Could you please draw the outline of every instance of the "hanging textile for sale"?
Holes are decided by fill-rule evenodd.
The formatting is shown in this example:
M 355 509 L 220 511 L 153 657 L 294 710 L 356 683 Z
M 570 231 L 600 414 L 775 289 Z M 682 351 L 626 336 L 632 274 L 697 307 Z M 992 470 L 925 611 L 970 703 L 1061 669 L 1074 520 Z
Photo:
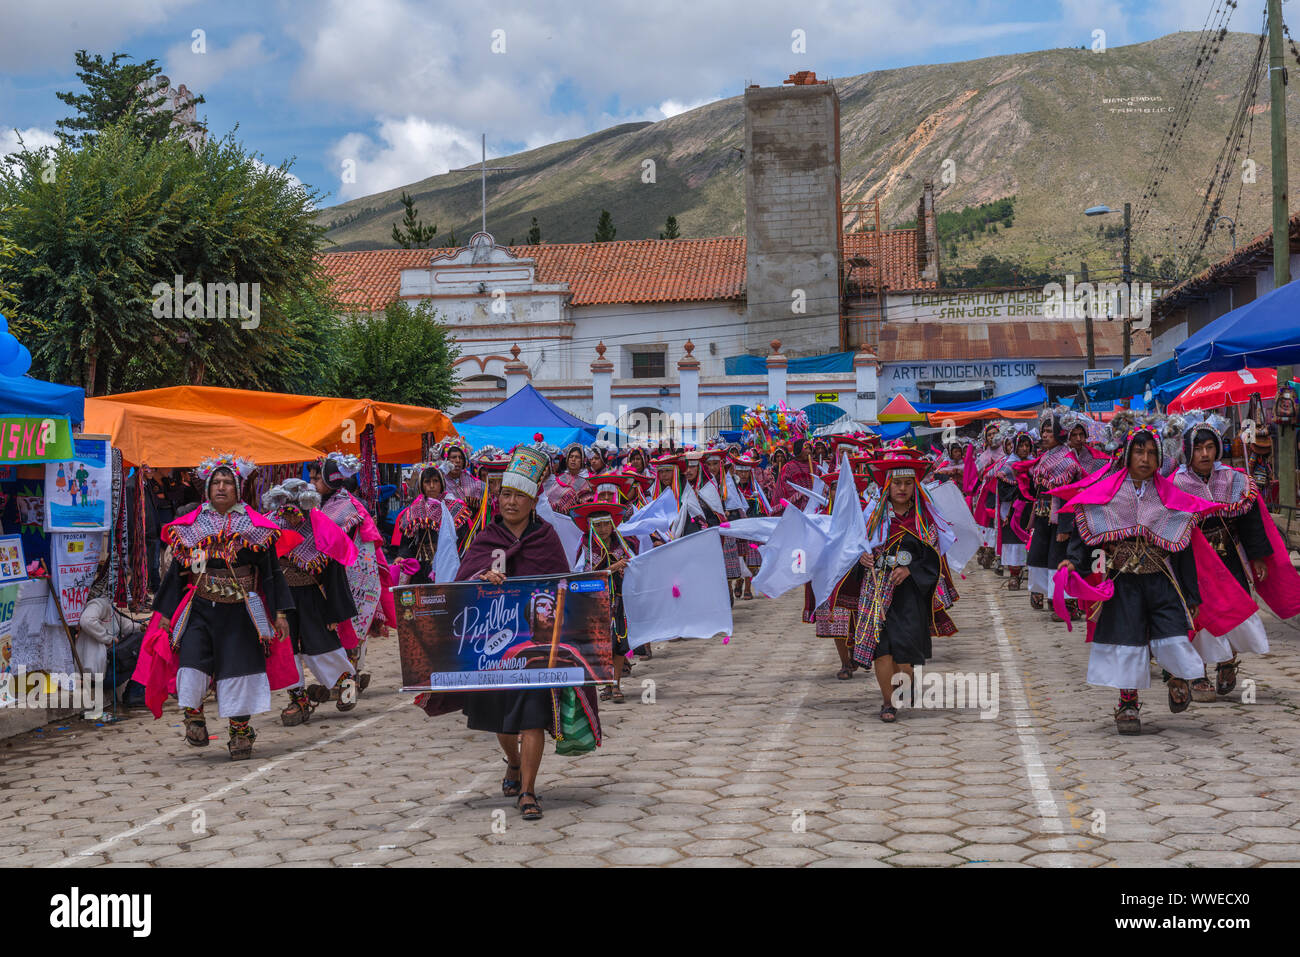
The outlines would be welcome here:
M 361 470 L 357 477 L 360 489 L 360 496 L 367 508 L 372 514 L 375 512 L 378 495 L 378 463 L 375 439 L 375 428 L 368 424 L 363 431 L 359 441 L 361 465 Z

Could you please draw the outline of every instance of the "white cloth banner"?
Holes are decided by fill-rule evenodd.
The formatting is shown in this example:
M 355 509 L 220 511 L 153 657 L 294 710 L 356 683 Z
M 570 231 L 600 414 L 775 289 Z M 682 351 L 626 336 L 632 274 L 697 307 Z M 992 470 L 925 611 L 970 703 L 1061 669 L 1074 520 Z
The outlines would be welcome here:
M 781 516 L 766 543 L 760 547 L 761 566 L 751 585 L 769 597 L 776 598 L 793 588 L 812 581 L 813 570 L 829 543 L 828 535 L 807 514 L 789 507 Z
M 730 636 L 732 632 L 731 600 L 724 567 L 721 539 L 716 528 L 711 528 L 675 540 L 631 558 L 624 573 L 623 597 L 629 648 L 636 648 L 648 643 L 677 637 L 708 638 L 720 634 Z
M 846 453 L 841 459 L 827 545 L 813 571 L 812 586 L 816 603 L 820 604 L 828 599 L 837 584 L 867 550 L 865 521 L 851 468 Z
M 452 517 L 445 501 L 441 501 L 442 515 L 434 561 L 434 582 L 439 583 L 454 582 L 459 571 L 460 559 L 457 551 L 456 534 Z
M 656 498 L 636 511 L 616 528 L 624 537 L 633 536 L 646 536 L 657 532 L 662 537 L 667 537 L 677 514 L 678 507 L 676 498 L 671 488 L 664 488 Z
M 926 489 L 935 508 L 935 518 L 939 539 L 940 553 L 947 559 L 950 572 L 959 573 L 979 549 L 983 535 L 956 483 L 946 482 L 933 487 L 927 484 Z
M 535 509 L 539 517 L 550 524 L 555 530 L 563 545 L 567 561 L 571 571 L 576 571 L 584 536 L 582 532 L 571 518 L 555 512 L 545 495 L 540 495 L 536 502 Z

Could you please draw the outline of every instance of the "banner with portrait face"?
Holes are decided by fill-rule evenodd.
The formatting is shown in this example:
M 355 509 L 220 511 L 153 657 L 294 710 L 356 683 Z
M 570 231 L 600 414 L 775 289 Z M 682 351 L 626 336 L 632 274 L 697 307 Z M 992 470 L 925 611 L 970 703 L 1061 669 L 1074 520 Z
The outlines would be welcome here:
M 566 575 L 510 578 L 500 586 L 481 581 L 400 586 L 392 588 L 398 615 L 397 631 L 404 691 L 456 691 L 547 688 L 613 682 L 609 572 L 589 572 Z

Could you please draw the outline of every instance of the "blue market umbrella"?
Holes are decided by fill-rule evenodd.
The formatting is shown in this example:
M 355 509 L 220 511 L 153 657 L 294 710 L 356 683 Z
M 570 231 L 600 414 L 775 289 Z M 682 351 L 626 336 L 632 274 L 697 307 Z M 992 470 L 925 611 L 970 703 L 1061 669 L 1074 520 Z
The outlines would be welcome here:
M 1300 363 L 1300 283 L 1293 282 L 1273 290 L 1253 301 L 1221 316 L 1191 336 L 1174 350 L 1180 373 L 1222 371 L 1250 368 L 1275 367 Z

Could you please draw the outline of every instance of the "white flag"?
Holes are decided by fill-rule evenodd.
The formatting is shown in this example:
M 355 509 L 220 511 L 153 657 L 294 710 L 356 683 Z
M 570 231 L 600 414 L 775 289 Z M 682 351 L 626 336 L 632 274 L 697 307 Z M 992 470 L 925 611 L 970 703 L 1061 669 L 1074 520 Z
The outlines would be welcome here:
M 434 576 L 433 581 L 437 583 L 454 582 L 459 571 L 460 559 L 457 551 L 456 536 L 453 520 L 445 500 L 441 501 L 442 515 L 434 561 Z
M 672 488 L 665 488 L 656 498 L 636 511 L 628 518 L 618 525 L 617 530 L 625 537 L 635 535 L 643 537 L 655 532 L 667 538 L 677 514 L 677 503 Z
M 865 521 L 854 478 L 846 453 L 841 459 L 833 509 L 828 543 L 813 571 L 812 584 L 816 604 L 820 604 L 828 599 L 837 584 L 849 571 L 867 549 Z
M 535 507 L 538 516 L 551 525 L 557 533 L 564 547 L 566 559 L 571 571 L 576 571 L 584 536 L 582 532 L 571 518 L 555 512 L 544 494 L 537 499 Z
M 688 484 L 682 492 L 677 515 L 672 527 L 672 534 L 674 538 L 680 538 L 684 533 L 687 522 L 691 516 L 704 520 L 704 513 L 698 497 L 693 487 Z
M 703 638 L 732 634 L 731 600 L 724 568 L 721 540 L 716 527 L 680 538 L 631 558 L 624 573 L 623 597 L 629 648 L 637 648 L 649 642 L 666 640 L 676 637 Z
M 811 517 L 796 509 L 788 508 L 781 516 L 766 543 L 760 548 L 761 566 L 752 583 L 753 587 L 770 597 L 778 597 L 793 588 L 811 581 L 814 568 L 828 544 L 828 536 Z
M 939 552 L 947 559 L 950 572 L 960 572 L 979 549 L 981 542 L 981 532 L 956 484 L 952 482 L 944 482 L 935 486 L 925 485 L 933 506 L 933 515 L 939 538 Z

